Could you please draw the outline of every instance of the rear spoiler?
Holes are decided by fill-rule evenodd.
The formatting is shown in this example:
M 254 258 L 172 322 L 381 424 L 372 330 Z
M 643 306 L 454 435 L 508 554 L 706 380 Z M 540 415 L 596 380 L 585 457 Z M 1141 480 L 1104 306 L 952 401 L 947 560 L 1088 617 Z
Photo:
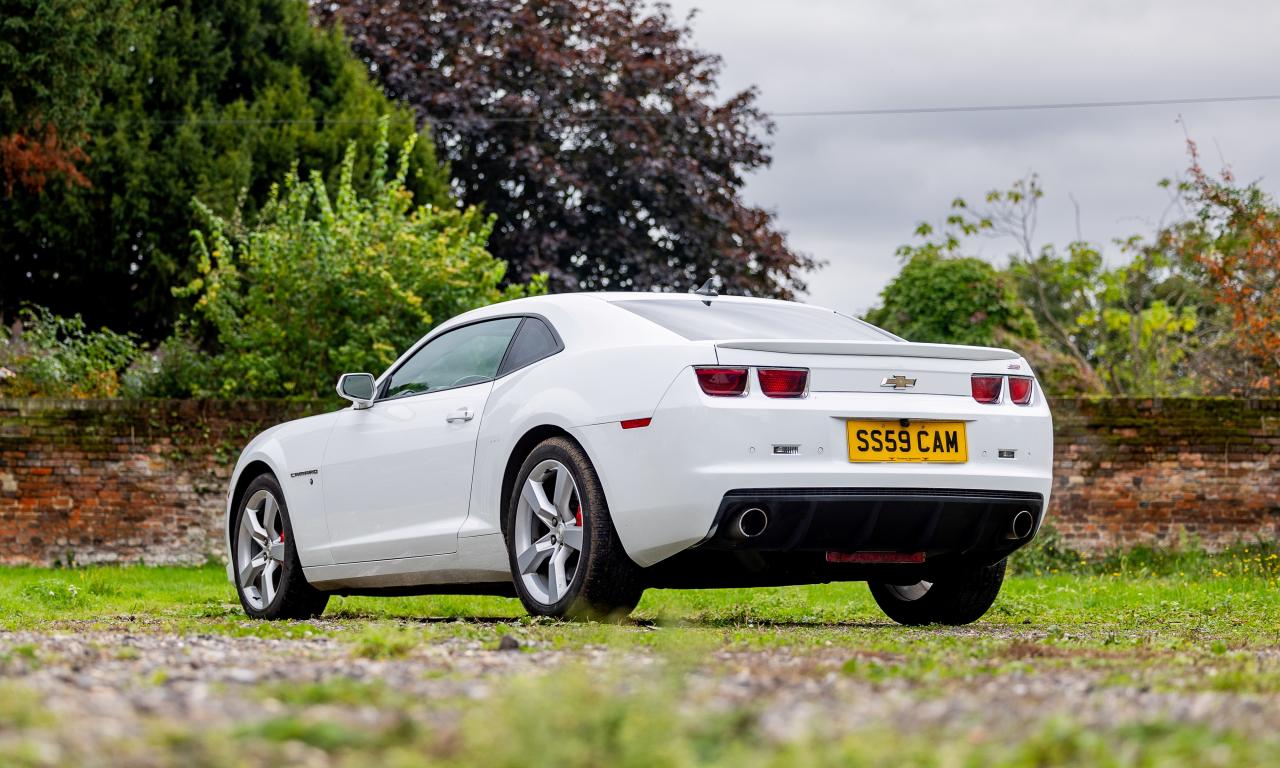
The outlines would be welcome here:
M 718 348 L 800 354 L 876 356 L 969 360 L 975 361 L 1017 359 L 1020 355 L 1008 349 L 976 346 L 890 341 L 795 340 L 755 339 L 717 341 L 713 344 Z

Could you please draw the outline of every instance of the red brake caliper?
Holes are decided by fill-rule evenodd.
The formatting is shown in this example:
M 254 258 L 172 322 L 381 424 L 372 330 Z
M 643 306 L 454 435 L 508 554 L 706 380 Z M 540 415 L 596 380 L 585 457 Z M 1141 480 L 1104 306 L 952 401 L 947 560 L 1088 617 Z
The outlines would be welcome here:
M 583 525 L 583 515 L 582 510 L 580 502 L 575 513 L 575 521 L 577 526 L 580 527 Z

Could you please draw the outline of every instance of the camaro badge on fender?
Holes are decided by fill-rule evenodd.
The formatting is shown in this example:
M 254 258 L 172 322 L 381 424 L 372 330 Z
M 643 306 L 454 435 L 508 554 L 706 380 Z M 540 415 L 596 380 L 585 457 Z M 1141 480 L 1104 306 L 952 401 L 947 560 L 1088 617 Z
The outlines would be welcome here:
M 896 375 L 884 378 L 881 384 L 882 387 L 891 387 L 897 390 L 905 389 L 914 387 L 917 380 L 913 378 L 908 378 L 901 375 Z

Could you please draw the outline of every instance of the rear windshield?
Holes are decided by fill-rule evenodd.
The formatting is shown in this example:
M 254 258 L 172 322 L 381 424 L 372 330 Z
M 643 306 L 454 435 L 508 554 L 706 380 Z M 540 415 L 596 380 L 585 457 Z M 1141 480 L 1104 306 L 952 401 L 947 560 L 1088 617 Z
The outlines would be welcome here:
M 614 301 L 616 305 L 691 340 L 776 339 L 886 341 L 895 337 L 859 320 L 827 310 L 810 307 L 800 304 L 711 301 L 709 305 L 703 301 L 681 300 L 644 299 Z

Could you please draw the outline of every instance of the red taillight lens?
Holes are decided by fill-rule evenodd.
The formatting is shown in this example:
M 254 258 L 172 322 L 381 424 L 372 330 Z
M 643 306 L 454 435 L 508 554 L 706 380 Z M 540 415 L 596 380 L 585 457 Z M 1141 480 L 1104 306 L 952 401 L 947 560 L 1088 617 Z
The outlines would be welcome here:
M 1028 405 L 1031 401 L 1034 388 L 1033 384 L 1034 379 L 1030 377 L 1014 376 L 1009 376 L 1009 386 L 1010 396 L 1013 402 L 1019 405 Z
M 699 384 L 705 394 L 713 396 L 738 396 L 745 393 L 748 379 L 748 369 L 740 368 L 704 367 L 695 369 Z
M 1003 376 L 974 375 L 971 379 L 971 389 L 973 398 L 980 403 L 991 404 L 997 403 L 1000 398 Z
M 774 369 L 762 368 L 757 370 L 761 390 L 766 396 L 776 398 L 795 398 L 804 396 L 807 383 L 808 369 Z

